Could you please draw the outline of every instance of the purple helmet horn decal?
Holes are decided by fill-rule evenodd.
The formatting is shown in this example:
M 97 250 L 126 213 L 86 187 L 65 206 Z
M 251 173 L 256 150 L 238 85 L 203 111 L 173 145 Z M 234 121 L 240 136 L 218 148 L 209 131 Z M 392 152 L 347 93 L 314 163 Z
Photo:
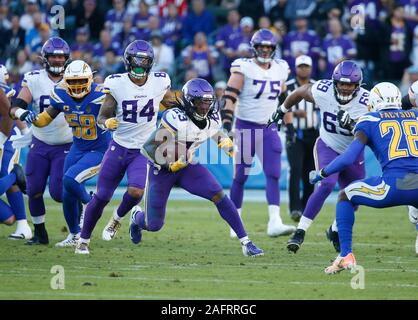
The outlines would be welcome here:
M 66 41 L 61 38 L 57 37 L 53 37 L 46 41 L 41 50 L 41 58 L 44 66 L 47 71 L 55 75 L 62 75 L 66 67 L 69 63 L 70 55 L 70 49 Z M 51 56 L 57 56 L 62 54 L 65 58 L 64 64 L 58 65 L 53 65 L 47 60 Z
M 139 79 L 146 77 L 150 72 L 154 62 L 154 52 L 152 46 L 148 42 L 141 40 L 135 40 L 126 47 L 123 58 L 127 72 L 134 78 Z
M 276 48 L 278 44 L 278 37 L 271 31 L 267 29 L 259 29 L 253 36 L 250 42 L 250 44 L 257 60 L 261 63 L 269 63 L 274 56 Z M 264 57 L 265 54 L 258 48 L 256 48 L 260 46 L 268 46 L 272 47 L 272 52 L 266 57 Z
M 207 81 L 203 79 L 199 78 L 195 78 L 190 80 L 184 85 L 182 89 L 183 101 L 186 113 L 190 116 L 199 121 L 203 120 L 207 118 L 211 115 L 216 112 L 215 103 L 215 95 L 214 90 L 211 84 Z M 203 114 L 198 110 L 202 103 L 209 104 L 209 108 L 203 110 Z
M 332 79 L 334 83 L 334 91 L 337 101 L 341 104 L 345 104 L 352 100 L 357 94 L 360 89 L 362 82 L 363 77 L 361 68 L 352 60 L 346 60 L 339 63 L 335 68 L 332 75 Z M 344 94 L 338 89 L 337 84 L 340 83 L 356 84 L 355 88 L 352 92 L 348 94 Z

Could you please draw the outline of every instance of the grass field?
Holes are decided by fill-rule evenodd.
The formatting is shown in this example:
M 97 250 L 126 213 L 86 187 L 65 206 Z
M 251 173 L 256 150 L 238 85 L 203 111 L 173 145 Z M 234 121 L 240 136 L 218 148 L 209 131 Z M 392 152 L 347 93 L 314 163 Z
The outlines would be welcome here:
M 354 275 L 347 271 L 330 277 L 322 271 L 336 255 L 330 243 L 326 241 L 324 231 L 329 225 L 334 214 L 334 205 L 326 205 L 309 231 L 303 247 L 296 255 L 288 253 L 285 247 L 287 237 L 271 239 L 266 235 L 267 205 L 259 203 L 245 203 L 243 217 L 248 233 L 255 243 L 265 250 L 265 256 L 254 259 L 243 257 L 238 241 L 229 238 L 229 229 L 210 202 L 191 202 L 173 201 L 169 203 L 168 214 L 164 228 L 158 233 L 145 233 L 139 247 L 130 243 L 128 232 L 128 218 L 124 222 L 116 240 L 107 243 L 100 239 L 102 230 L 109 218 L 115 202 L 108 206 L 93 235 L 90 256 L 76 256 L 72 249 L 59 249 L 52 246 L 67 235 L 64 231 L 65 222 L 59 205 L 48 200 L 47 226 L 51 244 L 47 247 L 27 247 L 20 241 L 7 240 L 7 236 L 14 229 L 0 225 L 0 299 L 327 299 L 418 299 L 418 259 L 415 255 L 414 245 L 416 234 L 414 227 L 408 222 L 406 208 L 379 210 L 361 208 L 356 217 L 354 248 L 358 263 L 365 268 L 365 289 L 353 290 L 349 284 Z M 62 265 L 65 271 L 65 290 L 51 290 L 50 283 L 52 276 L 50 268 L 55 265 Z

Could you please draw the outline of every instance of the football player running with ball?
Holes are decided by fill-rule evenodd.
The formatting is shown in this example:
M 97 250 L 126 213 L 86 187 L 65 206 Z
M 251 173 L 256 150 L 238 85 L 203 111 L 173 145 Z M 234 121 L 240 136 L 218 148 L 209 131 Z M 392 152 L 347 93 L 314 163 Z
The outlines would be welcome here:
M 307 84 L 300 87 L 289 95 L 273 116 L 270 122 L 280 125 L 285 114 L 291 107 L 303 99 L 316 104 L 321 113 L 320 135 L 314 147 L 314 156 L 316 169 L 322 168 L 345 151 L 354 138 L 352 131 L 355 121 L 361 116 L 368 112 L 367 108 L 369 92 L 361 87 L 362 79 L 362 72 L 359 66 L 353 61 L 346 60 L 338 64 L 334 70 L 331 80 L 320 80 L 313 84 Z M 355 180 L 363 179 L 365 175 L 364 156 L 362 151 L 354 163 L 342 171 L 328 176 L 322 181 L 309 198 L 301 219 L 294 235 L 287 243 L 288 250 L 296 253 L 303 243 L 306 232 L 321 209 L 325 201 L 338 181 L 340 190 Z M 339 251 L 338 231 L 335 221 L 327 232 L 328 239 L 333 242 L 335 249 Z
M 258 157 L 261 162 L 266 178 L 266 196 L 268 204 L 269 220 L 267 227 L 267 234 L 272 237 L 292 234 L 296 227 L 283 224 L 280 214 L 280 199 L 279 182 L 281 166 L 281 159 L 282 145 L 276 128 L 267 126 L 268 120 L 277 108 L 278 98 L 284 88 L 289 72 L 289 65 L 283 60 L 277 60 L 273 59 L 278 42 L 278 38 L 268 29 L 261 29 L 254 34 L 250 43 L 256 57 L 248 59 L 244 58 L 235 60 L 231 65 L 231 75 L 224 95 L 225 105 L 221 112 L 224 129 L 229 132 L 232 128 L 233 117 L 236 102 L 239 100 L 236 112 L 235 133 L 235 143 L 237 150 L 234 159 L 234 175 L 230 193 L 231 198 L 241 216 L 245 183 L 250 173 L 254 156 Z M 235 233 L 231 229 L 231 237 L 236 237 Z
M 167 110 L 163 115 L 160 127 L 156 130 L 144 144 L 141 152 L 154 163 L 154 167 L 149 170 L 145 206 L 145 212 L 138 207 L 132 210 L 130 229 L 130 235 L 132 242 L 136 244 L 142 240 L 142 230 L 155 232 L 160 230 L 164 224 L 168 197 L 172 188 L 177 185 L 191 193 L 213 202 L 222 218 L 227 222 L 237 235 L 241 243 L 244 255 L 252 257 L 263 255 L 263 251 L 254 245 L 249 239 L 234 204 L 223 191 L 221 186 L 207 168 L 198 163 L 192 163 L 193 154 L 198 147 L 210 137 L 230 156 L 233 157 L 233 143 L 226 134 L 222 132 L 219 114 L 215 107 L 215 94 L 211 85 L 205 79 L 195 78 L 187 82 L 182 89 L 182 96 L 177 107 Z M 180 148 L 180 152 L 170 152 L 172 144 Z M 170 156 L 176 158 L 170 162 Z

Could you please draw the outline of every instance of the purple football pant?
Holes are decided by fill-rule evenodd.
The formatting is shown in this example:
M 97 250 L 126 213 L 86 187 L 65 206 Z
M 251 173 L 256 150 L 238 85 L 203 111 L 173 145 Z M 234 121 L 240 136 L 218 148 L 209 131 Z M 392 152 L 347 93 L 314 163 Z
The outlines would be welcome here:
M 343 189 L 353 181 L 363 179 L 365 176 L 364 155 L 363 153 L 356 159 L 355 163 L 349 166 L 342 171 L 329 176 L 321 181 L 319 185 L 315 189 L 314 193 L 309 197 L 303 216 L 308 218 L 314 220 L 321 209 L 326 199 L 333 190 L 337 182 L 341 191 Z M 314 148 L 314 154 L 316 171 L 323 168 L 333 161 L 339 154 L 329 147 L 319 138 L 318 138 Z
M 222 187 L 208 169 L 200 164 L 191 164 L 175 173 L 171 173 L 163 169 L 158 171 L 152 167 L 148 174 L 148 183 L 146 191 L 145 207 L 146 219 L 146 229 L 149 231 L 158 231 L 163 227 L 165 220 L 167 202 L 171 189 L 176 185 L 195 195 L 199 196 L 208 200 L 212 200 L 214 196 L 218 195 L 223 192 Z M 221 216 L 230 226 L 235 231 L 239 238 L 246 237 L 246 233 L 236 208 L 227 196 L 223 196 L 219 201 L 215 203 Z
M 45 206 L 43 196 L 49 176 L 49 192 L 52 198 L 58 202 L 62 202 L 62 195 L 63 185 L 62 185 L 64 161 L 71 147 L 72 143 L 57 145 L 50 145 L 45 143 L 34 137 L 33 138 L 27 158 L 26 167 L 27 191 L 29 208 L 32 216 L 41 216 L 45 214 Z
M 128 180 L 128 186 L 144 189 L 145 187 L 147 168 L 147 159 L 140 153 L 140 149 L 129 149 L 121 146 L 112 140 L 103 158 L 98 177 L 96 193 L 86 207 L 84 222 L 81 235 L 82 239 L 89 239 L 96 224 L 103 212 L 104 208 L 111 199 L 115 190 L 118 186 L 126 171 Z M 132 205 L 132 207 L 140 201 L 138 198 L 138 202 Z
M 262 164 L 263 171 L 266 177 L 266 197 L 269 205 L 279 205 L 280 201 L 279 182 L 281 166 L 281 157 L 282 147 L 280 138 L 278 134 L 276 125 L 269 128 L 263 125 L 237 119 L 236 122 L 235 144 L 239 147 L 234 158 L 234 177 L 230 193 L 231 199 L 237 208 L 241 208 L 242 206 L 244 191 L 244 186 L 250 172 L 254 156 L 256 154 Z

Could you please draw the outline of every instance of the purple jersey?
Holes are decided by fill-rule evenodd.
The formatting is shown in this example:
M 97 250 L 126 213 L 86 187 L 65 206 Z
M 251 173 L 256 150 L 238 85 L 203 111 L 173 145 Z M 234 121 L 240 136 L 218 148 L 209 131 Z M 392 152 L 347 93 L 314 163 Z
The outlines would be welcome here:
M 164 39 L 164 40 L 167 45 L 174 46 L 176 41 L 180 39 L 181 33 L 182 23 L 182 19 L 181 17 L 177 17 L 174 19 L 167 17 L 169 18 L 163 18 L 161 21 L 161 31 L 163 35 Z
M 388 15 L 386 10 L 383 6 L 380 0 L 354 0 L 349 2 L 348 4 L 351 15 L 360 14 L 358 13 L 364 12 L 367 22 L 370 27 L 378 29 L 380 25 L 380 21 L 383 21 Z M 363 10 L 359 10 L 358 6 L 363 6 L 364 8 Z
M 133 25 L 134 26 L 140 30 L 143 29 L 147 28 L 148 24 L 148 20 L 150 16 L 151 18 L 151 14 L 146 15 L 148 16 L 143 16 L 139 14 L 141 13 L 136 13 L 134 16 L 132 21 Z
M 398 0 L 395 2 L 403 7 L 406 15 L 411 16 L 417 16 L 418 14 L 418 0 Z M 415 30 L 414 29 L 418 24 L 418 22 L 410 19 L 405 19 L 411 31 Z
M 391 39 L 390 52 L 389 57 L 389 61 L 393 62 L 397 62 L 401 61 L 405 59 L 406 31 L 406 26 L 402 27 L 398 27 L 392 26 Z
M 193 67 L 197 72 L 199 77 L 206 79 L 210 82 L 212 79 L 212 68 L 209 62 L 209 55 L 207 50 L 202 51 L 194 49 L 191 45 L 183 50 L 182 56 L 185 57 L 189 56 L 190 49 L 191 51 L 191 63 Z M 217 57 L 218 55 L 217 51 L 211 46 L 209 46 L 210 54 L 211 52 L 212 57 Z
M 92 44 L 88 42 L 84 44 L 75 43 L 71 46 L 71 50 L 72 52 L 79 51 L 84 53 L 87 52 L 93 52 L 94 50 L 93 44 Z
M 216 44 L 227 49 L 236 51 L 241 43 L 243 39 L 242 38 L 242 34 L 241 29 L 239 26 L 235 28 L 231 25 L 227 25 L 222 27 L 218 33 L 216 39 Z M 225 56 L 224 59 L 224 69 L 229 69 L 232 61 L 235 59 L 233 58 L 231 59 Z
M 295 64 L 295 58 L 300 55 L 307 55 L 312 57 L 314 61 L 313 74 L 316 67 L 316 61 L 320 53 L 320 39 L 316 32 L 311 30 L 302 33 L 295 31 L 290 32 L 284 36 L 283 41 L 283 57 L 288 63 L 293 73 L 295 70 L 294 66 Z
M 329 33 L 325 38 L 322 47 L 322 51 L 321 55 L 327 60 L 327 67 L 325 77 L 330 78 L 335 67 L 343 58 L 347 59 L 352 57 L 356 55 L 356 49 L 351 39 L 347 36 L 343 35 L 337 38 L 333 38 Z
M 96 58 L 104 57 L 107 49 L 112 49 L 115 53 L 116 55 L 121 56 L 123 55 L 123 52 L 119 42 L 113 41 L 110 47 L 105 49 L 102 43 L 98 43 L 94 46 L 93 51 L 93 56 Z
M 126 10 L 121 11 L 117 11 L 113 9 L 106 14 L 105 25 L 105 27 L 109 30 L 110 30 L 112 37 L 122 31 L 123 27 L 123 21 L 126 15 Z

